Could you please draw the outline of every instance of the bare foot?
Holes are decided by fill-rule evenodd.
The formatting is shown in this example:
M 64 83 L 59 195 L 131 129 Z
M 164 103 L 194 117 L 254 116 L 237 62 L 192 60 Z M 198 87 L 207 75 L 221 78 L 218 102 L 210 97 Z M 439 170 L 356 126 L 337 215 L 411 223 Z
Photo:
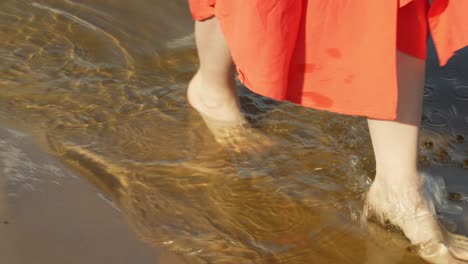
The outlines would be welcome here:
M 376 180 L 371 187 L 367 195 L 365 206 L 364 214 L 366 218 L 374 217 L 383 225 L 390 223 L 399 228 L 417 249 L 420 256 L 429 263 L 440 264 L 468 263 L 468 242 L 467 238 L 449 233 L 445 231 L 438 221 L 433 205 L 425 196 L 423 188 L 420 184 L 408 184 L 409 186 L 394 184 L 384 184 Z
M 258 130 L 252 127 L 241 112 L 237 96 L 233 87 L 229 87 L 230 84 L 226 84 L 226 87 L 210 87 L 210 84 L 203 83 L 201 75 L 197 73 L 191 81 L 188 87 L 187 93 L 187 97 L 190 104 L 201 116 L 217 142 L 226 148 L 231 149 L 237 152 L 253 153 L 257 153 L 272 145 L 271 140 Z

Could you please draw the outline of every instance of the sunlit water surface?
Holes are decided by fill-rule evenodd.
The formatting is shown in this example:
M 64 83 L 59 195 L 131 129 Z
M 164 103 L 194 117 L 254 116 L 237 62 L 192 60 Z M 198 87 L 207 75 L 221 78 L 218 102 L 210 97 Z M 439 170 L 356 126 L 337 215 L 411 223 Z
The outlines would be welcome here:
M 218 147 L 197 114 L 186 103 L 185 92 L 187 83 L 196 68 L 197 61 L 193 37 L 193 25 L 185 1 L 64 0 L 2 0 L 0 6 L 0 113 L 6 123 L 14 123 L 39 135 L 38 139 L 68 164 L 101 189 L 103 193 L 117 204 L 127 217 L 130 225 L 141 238 L 152 245 L 167 248 L 183 256 L 187 263 L 421 263 L 402 236 L 373 225 L 363 229 L 359 222 L 362 199 L 374 173 L 374 159 L 365 120 L 302 108 L 293 104 L 275 102 L 254 94 L 240 87 L 244 109 L 253 125 L 276 140 L 277 145 L 256 156 L 240 155 Z M 468 80 L 467 51 L 461 51 L 446 69 L 436 68 L 434 58 L 430 57 L 425 98 L 424 128 L 421 140 L 421 166 L 428 171 L 447 166 L 468 177 L 468 144 L 465 139 L 468 133 Z M 441 214 L 455 231 L 465 232 L 467 224 L 463 216 L 464 205 L 459 202 L 450 204 L 461 210 L 441 210 Z M 454 197 L 463 200 L 465 194 L 459 189 Z

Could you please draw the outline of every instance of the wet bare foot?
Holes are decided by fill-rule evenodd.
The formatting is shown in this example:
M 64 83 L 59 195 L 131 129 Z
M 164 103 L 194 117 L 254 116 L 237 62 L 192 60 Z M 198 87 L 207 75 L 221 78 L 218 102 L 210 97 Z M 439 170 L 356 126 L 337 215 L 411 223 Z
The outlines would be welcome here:
M 419 255 L 429 263 L 440 264 L 468 263 L 468 239 L 462 236 L 451 234 L 445 231 L 438 221 L 433 205 L 426 197 L 420 184 L 407 184 L 411 186 L 405 186 L 395 183 L 391 185 L 381 183 L 376 179 L 368 192 L 366 200 L 364 214 L 366 218 L 373 217 L 383 224 L 391 224 L 401 229 L 405 235 L 418 250 Z
M 223 146 L 236 152 L 253 153 L 257 153 L 272 145 L 272 141 L 262 133 L 250 125 L 241 112 L 237 96 L 233 88 L 228 86 L 234 84 L 226 84 L 225 88 L 215 87 L 210 87 L 210 84 L 204 83 L 200 74 L 196 74 L 190 83 L 187 92 L 187 97 L 190 104 L 201 116 L 217 142 Z

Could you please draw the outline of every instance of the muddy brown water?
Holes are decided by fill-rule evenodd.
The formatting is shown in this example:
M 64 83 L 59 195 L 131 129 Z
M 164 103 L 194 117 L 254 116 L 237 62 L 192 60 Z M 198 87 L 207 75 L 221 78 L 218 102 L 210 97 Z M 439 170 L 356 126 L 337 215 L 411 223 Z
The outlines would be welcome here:
M 193 36 L 193 27 L 186 1 L 60 0 L 2 0 L 0 4 L 0 111 L 3 125 L 0 130 L 0 155 L 2 159 L 0 181 L 0 263 L 216 263 L 422 263 L 401 235 L 370 224 L 366 229 L 358 224 L 362 198 L 374 175 L 374 159 L 365 120 L 359 117 L 350 117 L 303 108 L 286 102 L 275 102 L 240 87 L 244 109 L 253 124 L 276 140 L 277 144 L 263 153 L 253 156 L 240 155 L 221 149 L 215 144 L 197 114 L 192 111 L 185 100 L 185 88 L 197 65 Z M 421 167 L 431 175 L 432 190 L 444 191 L 443 181 L 453 201 L 449 201 L 445 192 L 439 207 L 440 217 L 448 228 L 457 233 L 468 234 L 466 203 L 468 199 L 468 50 L 461 50 L 445 68 L 438 68 L 432 49 L 428 62 L 420 156 Z

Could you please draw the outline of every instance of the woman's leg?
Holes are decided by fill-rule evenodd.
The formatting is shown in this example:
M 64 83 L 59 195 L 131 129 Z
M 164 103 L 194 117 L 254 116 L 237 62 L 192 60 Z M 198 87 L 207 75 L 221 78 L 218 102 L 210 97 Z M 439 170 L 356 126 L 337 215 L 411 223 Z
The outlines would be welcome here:
M 399 51 L 397 57 L 399 93 L 398 118 L 394 121 L 368 120 L 369 127 L 375 154 L 377 175 L 367 196 L 367 205 L 369 212 L 382 221 L 387 219 L 399 226 L 413 244 L 421 244 L 426 250 L 421 250 L 421 256 L 432 263 L 459 263 L 454 257 L 467 259 L 468 251 L 450 245 L 445 239 L 432 206 L 424 195 L 422 178 L 417 167 L 418 136 L 421 117 L 425 72 L 425 61 L 412 57 Z M 449 249 L 444 245 L 448 245 Z
M 192 80 L 189 89 L 188 94 L 190 102 L 200 113 L 213 120 L 219 120 L 227 122 L 243 122 L 243 117 L 240 111 L 237 94 L 234 84 L 234 68 L 229 49 L 219 26 L 216 18 L 212 18 L 207 20 L 195 22 L 195 29 L 196 43 L 199 60 L 199 68 Z
M 207 126 L 219 143 L 227 147 L 240 152 L 257 152 L 269 144 L 269 140 L 256 130 L 249 127 L 245 118 L 240 109 L 238 97 L 234 81 L 234 68 L 229 49 L 216 17 L 207 20 L 195 22 L 195 36 L 200 65 L 197 72 L 191 81 L 188 88 L 187 95 L 189 101 L 193 108 L 199 112 L 203 118 Z

